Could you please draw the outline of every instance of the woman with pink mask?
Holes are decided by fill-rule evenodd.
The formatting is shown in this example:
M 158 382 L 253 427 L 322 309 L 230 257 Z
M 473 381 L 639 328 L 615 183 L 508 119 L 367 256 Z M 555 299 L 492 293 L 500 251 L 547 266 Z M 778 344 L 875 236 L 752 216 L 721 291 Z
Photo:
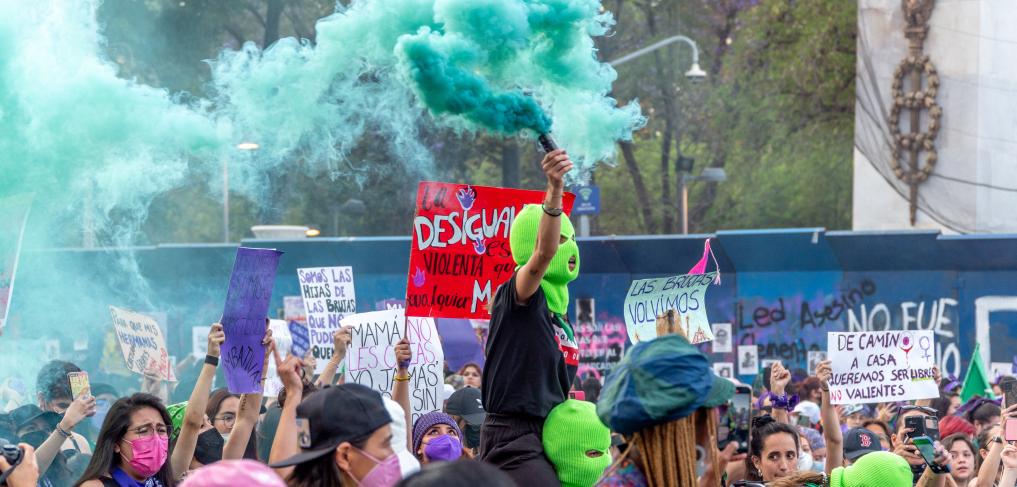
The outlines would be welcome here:
M 101 428 L 91 460 L 76 487 L 135 487 L 150 486 L 173 487 L 176 483 L 167 459 L 171 420 L 166 408 L 158 398 L 150 394 L 139 393 L 126 398 L 121 398 L 112 405 Z

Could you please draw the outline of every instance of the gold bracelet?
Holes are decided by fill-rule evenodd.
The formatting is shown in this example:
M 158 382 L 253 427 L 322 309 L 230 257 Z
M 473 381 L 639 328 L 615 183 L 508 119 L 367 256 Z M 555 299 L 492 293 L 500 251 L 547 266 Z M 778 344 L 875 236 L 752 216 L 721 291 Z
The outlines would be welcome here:
M 403 376 L 398 376 L 398 375 L 394 377 L 394 380 L 397 381 L 407 382 L 410 380 L 410 376 L 409 375 Z

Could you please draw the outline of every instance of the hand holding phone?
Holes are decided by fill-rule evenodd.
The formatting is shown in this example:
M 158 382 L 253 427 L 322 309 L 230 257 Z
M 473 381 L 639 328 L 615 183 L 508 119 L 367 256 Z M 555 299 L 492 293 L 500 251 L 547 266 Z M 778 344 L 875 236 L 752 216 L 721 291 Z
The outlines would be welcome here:
M 1017 404 L 1017 381 L 1010 380 L 1000 383 L 1004 397 L 1004 416 L 1006 416 L 1006 409 Z M 1006 441 L 1017 441 L 1017 418 L 1013 417 L 1003 417 L 1004 421 L 1003 436 Z
M 948 464 L 949 460 L 946 456 L 945 452 L 941 445 L 934 441 L 928 436 L 920 435 L 922 436 L 914 436 L 912 440 L 914 444 L 918 449 L 921 456 L 925 462 L 933 472 L 938 474 L 949 473 L 950 469 Z

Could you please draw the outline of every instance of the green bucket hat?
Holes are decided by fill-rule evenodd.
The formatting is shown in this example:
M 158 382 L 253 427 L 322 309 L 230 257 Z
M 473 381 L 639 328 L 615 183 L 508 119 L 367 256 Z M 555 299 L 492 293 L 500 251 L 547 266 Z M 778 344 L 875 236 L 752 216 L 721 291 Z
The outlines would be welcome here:
M 680 335 L 666 335 L 653 340 L 639 343 L 631 348 L 617 365 L 609 371 L 597 408 L 598 415 L 613 431 L 628 435 L 655 425 L 677 420 L 689 416 L 700 407 L 716 407 L 728 401 L 734 393 L 734 384 L 729 380 L 716 376 L 707 357 Z
M 849 467 L 838 467 L 831 472 L 830 481 L 830 487 L 909 487 L 913 485 L 913 476 L 909 464 L 900 456 L 891 452 L 880 451 L 866 454 Z

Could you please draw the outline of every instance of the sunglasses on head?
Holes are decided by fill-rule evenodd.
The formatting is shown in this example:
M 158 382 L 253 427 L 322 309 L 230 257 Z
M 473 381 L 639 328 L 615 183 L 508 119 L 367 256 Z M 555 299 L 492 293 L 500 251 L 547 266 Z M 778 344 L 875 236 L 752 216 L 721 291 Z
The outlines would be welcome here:
M 923 406 L 911 405 L 903 405 L 898 408 L 897 417 L 904 413 L 912 411 L 919 411 L 929 416 L 936 416 L 937 412 L 935 409 Z

